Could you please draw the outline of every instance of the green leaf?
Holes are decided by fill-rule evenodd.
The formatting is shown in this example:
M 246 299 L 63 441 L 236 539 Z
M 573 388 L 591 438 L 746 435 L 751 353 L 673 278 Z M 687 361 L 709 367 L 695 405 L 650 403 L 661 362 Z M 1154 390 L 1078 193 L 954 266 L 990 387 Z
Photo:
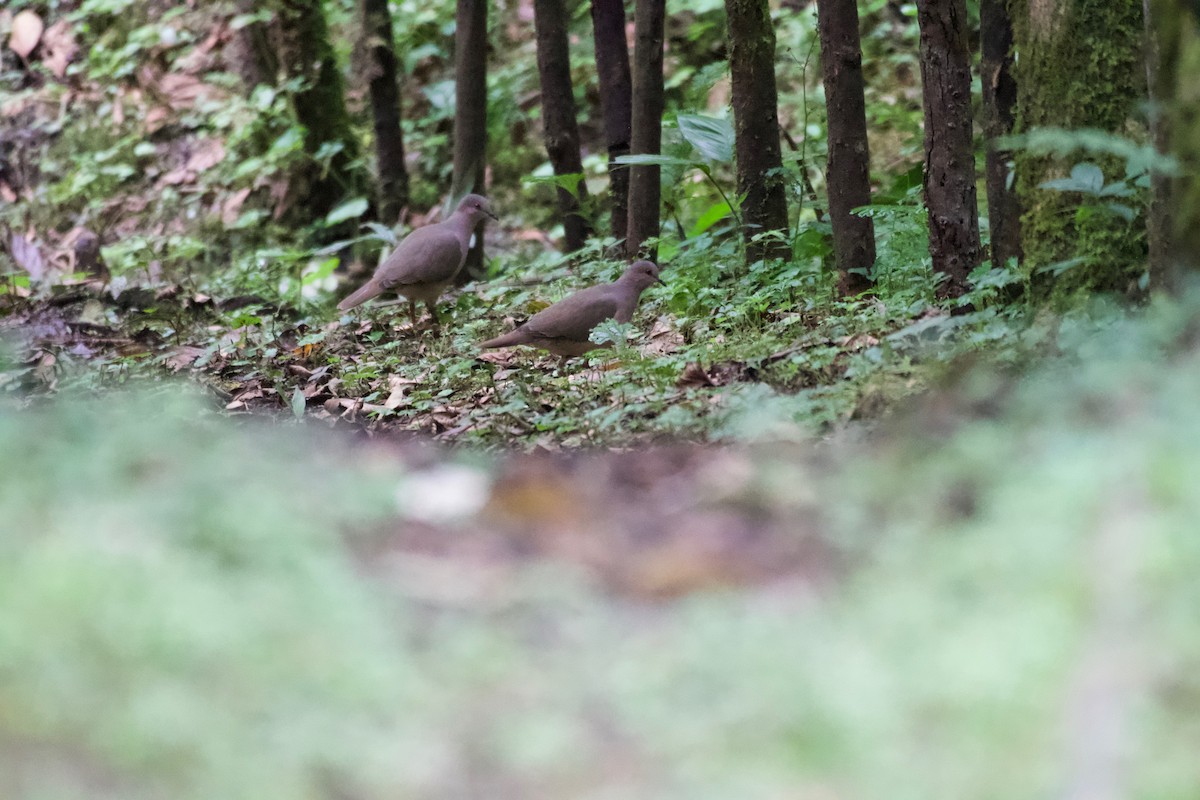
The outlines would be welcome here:
M 1104 186 L 1104 175 L 1100 167 L 1089 162 L 1081 162 L 1073 167 L 1069 178 L 1056 179 L 1045 181 L 1039 184 L 1039 188 L 1061 191 L 1078 192 L 1095 196 L 1100 194 Z
M 699 218 L 692 227 L 688 234 L 689 237 L 693 237 L 705 232 L 718 222 L 723 219 L 731 213 L 731 208 L 727 202 L 722 201 L 709 207 Z
M 697 162 L 688 159 L 654 154 L 632 154 L 621 156 L 615 159 L 613 163 L 629 165 L 685 166 L 690 167 L 697 166 Z
M 690 144 L 709 162 L 732 163 L 734 156 L 735 133 L 729 120 L 699 115 L 678 114 L 676 119 L 681 135 Z
M 305 412 L 306 404 L 306 399 L 301 389 L 297 386 L 293 392 L 291 400 L 291 409 L 293 414 L 296 419 L 302 418 Z
M 343 221 L 361 216 L 367 210 L 369 203 L 366 198 L 360 197 L 346 201 L 329 212 L 325 220 L 325 225 L 334 225 Z
M 1056 278 L 1067 272 L 1080 266 L 1089 263 L 1088 257 L 1076 257 L 1046 265 L 1036 270 L 1038 274 L 1050 273 Z
M 360 227 L 371 231 L 375 238 L 381 240 L 394 247 L 398 241 L 396 234 L 391 228 L 376 222 L 368 222 L 362 224 Z
M 1120 217 L 1129 223 L 1132 223 L 1136 217 L 1136 213 L 1134 209 L 1127 205 L 1118 203 L 1107 203 L 1104 207 L 1114 214 Z
M 570 173 L 561 175 L 533 175 L 524 179 L 525 183 L 530 185 L 549 184 L 565 190 L 574 197 L 578 199 L 579 195 L 579 186 L 585 176 L 581 173 Z
M 318 283 L 333 274 L 340 261 L 337 257 L 332 257 L 323 260 L 316 264 L 307 266 L 302 274 L 302 285 L 310 285 Z

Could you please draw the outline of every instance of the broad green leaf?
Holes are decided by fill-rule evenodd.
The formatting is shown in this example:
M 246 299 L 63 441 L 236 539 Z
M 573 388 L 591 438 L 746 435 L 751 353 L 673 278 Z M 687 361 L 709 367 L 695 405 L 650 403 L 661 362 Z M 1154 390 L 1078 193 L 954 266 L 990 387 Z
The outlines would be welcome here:
M 365 222 L 360 227 L 371 231 L 374 237 L 387 243 L 392 246 L 396 245 L 398 240 L 395 232 L 389 227 L 376 222 Z
M 1097 165 L 1087 162 L 1081 162 L 1072 168 L 1070 177 L 1045 181 L 1039 184 L 1039 188 L 1061 191 L 1077 192 L 1092 195 L 1098 195 L 1104 187 L 1104 176 L 1102 171 Z
M 1128 205 L 1116 203 L 1107 203 L 1104 207 L 1127 222 L 1132 223 L 1136 217 L 1136 211 Z
M 686 166 L 690 167 L 698 165 L 695 161 L 676 157 L 653 154 L 629 154 L 614 159 L 614 163 L 628 165 Z
M 709 207 L 699 218 L 688 233 L 689 237 L 693 237 L 705 232 L 718 222 L 730 214 L 731 208 L 727 202 L 722 201 Z
M 361 216 L 367 209 L 369 205 L 367 198 L 358 197 L 345 202 L 330 211 L 325 220 L 325 225 L 334 225 L 343 221 Z
M 732 163 L 734 156 L 735 133 L 729 120 L 699 115 L 678 114 L 677 119 L 678 127 L 682 136 L 709 162 Z

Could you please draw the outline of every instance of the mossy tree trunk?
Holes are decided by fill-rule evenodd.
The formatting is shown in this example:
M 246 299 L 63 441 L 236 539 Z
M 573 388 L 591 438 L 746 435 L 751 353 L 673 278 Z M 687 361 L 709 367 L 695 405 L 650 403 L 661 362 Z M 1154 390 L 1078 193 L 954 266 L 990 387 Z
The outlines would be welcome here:
M 395 224 L 402 210 L 408 203 L 409 179 L 405 163 L 397 64 L 394 45 L 392 19 L 387 0 L 361 0 L 363 33 L 367 40 L 368 64 L 368 80 L 378 169 L 378 205 L 380 217 L 387 225 Z
M 258 20 L 243 26 L 234 33 L 230 51 L 233 66 L 248 91 L 259 85 L 276 85 L 280 70 L 278 25 Z M 259 9 L 259 3 L 254 0 L 237 0 L 236 8 L 239 15 L 250 15 Z
M 637 0 L 635 10 L 635 42 L 633 66 L 632 123 L 631 154 L 659 154 L 661 150 L 661 126 L 664 103 L 663 56 L 665 13 L 665 0 Z M 659 166 L 639 165 L 630 168 L 629 204 L 626 246 L 626 255 L 631 258 L 642 256 L 656 259 L 656 248 L 643 247 L 646 240 L 659 235 L 661 191 Z
M 1152 37 L 1150 52 L 1154 58 L 1150 72 L 1152 96 L 1157 105 L 1156 144 L 1174 154 L 1180 160 L 1181 174 L 1172 181 L 1156 180 L 1154 201 L 1162 205 L 1157 223 L 1161 226 L 1159 245 L 1164 250 L 1151 264 L 1151 282 L 1159 288 L 1176 292 L 1182 287 L 1182 275 L 1200 269 L 1200 10 L 1190 0 L 1151 0 L 1147 9 L 1150 15 L 1147 27 Z
M 923 89 L 925 158 L 924 184 L 933 268 L 944 277 L 937 292 L 943 297 L 959 297 L 968 290 L 968 274 L 981 262 L 981 255 L 974 161 L 971 97 L 971 70 L 965 0 L 918 0 L 917 7 L 920 32 L 920 57 Z
M 828 120 L 828 157 L 827 178 L 830 218 L 833 231 L 834 253 L 839 275 L 838 290 L 842 296 L 857 295 L 871 288 L 871 282 L 868 276 L 876 257 L 873 220 L 852 214 L 853 209 L 870 204 L 869 154 L 857 0 L 819 0 L 817 9 L 821 51 L 822 72 Z
M 738 191 L 744 198 L 741 208 L 747 260 L 752 262 L 767 258 L 786 258 L 789 253 L 786 195 L 783 183 L 775 69 L 775 36 L 767 0 L 726 0 L 733 109 L 735 126 L 737 181 Z M 755 240 L 761 234 L 779 234 Z
M 1015 72 L 1018 93 L 1016 127 L 1018 133 L 1041 127 L 1087 128 L 1127 135 L 1132 116 L 1145 85 L 1142 60 L 1143 14 L 1140 0 L 1009 0 L 1017 57 Z M 1067 176 L 1076 161 L 1093 160 L 1104 170 L 1106 182 L 1124 178 L 1124 163 L 1116 159 L 1081 156 L 1066 160 L 1020 152 L 1016 159 L 1016 187 L 1024 211 L 1021 223 L 1022 250 L 1035 294 L 1060 296 L 1083 290 L 1134 292 L 1145 266 L 1146 246 L 1136 226 L 1108 213 L 1076 214 L 1085 198 L 1075 194 L 1038 188 L 1046 181 Z M 1080 264 L 1053 280 L 1041 268 L 1077 258 Z
M 487 0 L 458 0 L 456 10 L 455 54 L 456 74 L 456 97 L 453 158 L 453 184 L 452 195 L 456 198 L 471 192 L 484 194 L 487 138 Z M 464 268 L 459 274 L 461 281 L 481 276 L 483 261 L 483 223 L 475 230 L 475 245 L 470 250 Z
M 591 232 L 590 221 L 582 214 L 588 195 L 586 182 L 582 178 L 583 169 L 581 160 L 580 139 L 570 69 L 567 10 L 563 0 L 534 0 L 537 58 L 540 81 L 543 130 L 547 151 L 556 176 L 580 176 L 574 193 L 561 186 L 557 190 L 558 204 L 564 227 L 565 251 L 570 252 L 580 250 Z
M 614 160 L 630 152 L 632 120 L 632 84 L 626 35 L 626 14 L 623 0 L 592 0 L 591 7 L 596 63 L 608 159 L 612 236 L 620 242 L 626 238 L 628 219 L 629 169 L 614 165 Z
M 321 0 L 273 0 L 280 31 L 281 64 L 286 75 L 301 79 L 301 88 L 292 96 L 297 119 L 306 129 L 305 150 L 311 158 L 302 180 L 303 188 L 292 208 L 293 215 L 303 214 L 296 222 L 313 222 L 319 220 L 344 200 L 363 193 L 367 182 L 359 160 L 359 147 L 345 103 L 343 77 L 330 40 Z M 332 145 L 337 149 L 326 163 L 317 162 L 316 157 L 321 148 Z
M 981 78 L 983 102 L 983 128 L 986 141 L 986 158 L 985 167 L 992 263 L 996 268 L 1003 267 L 1010 259 L 1021 259 L 1020 224 L 1021 207 L 1010 173 L 1013 156 L 1011 152 L 997 148 L 994 141 L 1013 132 L 1017 89 L 1012 72 L 1012 26 L 1005 0 L 980 0 Z

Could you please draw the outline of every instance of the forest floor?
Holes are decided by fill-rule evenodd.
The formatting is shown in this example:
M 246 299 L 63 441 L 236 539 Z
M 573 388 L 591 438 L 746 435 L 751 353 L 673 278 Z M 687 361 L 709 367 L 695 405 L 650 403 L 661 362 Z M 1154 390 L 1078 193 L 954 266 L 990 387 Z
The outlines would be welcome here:
M 554 196 L 547 184 L 499 188 L 492 199 L 503 221 L 489 230 L 487 274 L 444 298 L 440 331 L 422 322 L 413 330 L 401 305 L 380 305 L 340 316 L 332 307 L 348 281 L 365 279 L 379 253 L 394 245 L 396 232 L 368 221 L 355 241 L 325 248 L 305 244 L 357 222 L 367 203 L 358 197 L 307 230 L 285 224 L 298 199 L 291 181 L 302 136 L 290 121 L 285 93 L 262 85 L 248 98 L 225 69 L 236 20 L 182 8 L 169 24 L 143 8 L 80 52 L 78 19 L 67 16 L 45 27 L 35 69 L 5 73 L 15 88 L 0 106 L 6 128 L 0 184 L 6 272 L 0 295 L 0 330 L 12 351 L 0 370 L 0 389 L 25 401 L 62 390 L 97 391 L 142 379 L 185 377 L 204 385 L 228 412 L 277 414 L 490 447 L 626 446 L 655 441 L 727 441 L 768 434 L 782 424 L 797 436 L 825 433 L 852 420 L 877 417 L 891 402 L 921 389 L 959 354 L 993 342 L 1024 324 L 991 303 L 1012 275 L 991 275 L 973 298 L 979 314 L 950 318 L 951 306 L 935 303 L 915 195 L 876 221 L 880 242 L 880 295 L 844 304 L 835 300 L 824 237 L 797 232 L 793 262 L 745 266 L 739 237 L 728 221 L 663 238 L 664 287 L 647 292 L 631 329 L 609 331 L 622 345 L 566 369 L 531 351 L 479 353 L 476 343 L 509 328 L 580 286 L 613 279 L 622 265 L 604 258 L 606 242 L 596 241 L 570 261 L 560 256 L 537 207 Z M 437 218 L 436 207 L 409 218 L 399 230 Z M 97 236 L 101 266 L 85 251 Z M 769 421 L 756 419 L 764 408 L 775 409 Z

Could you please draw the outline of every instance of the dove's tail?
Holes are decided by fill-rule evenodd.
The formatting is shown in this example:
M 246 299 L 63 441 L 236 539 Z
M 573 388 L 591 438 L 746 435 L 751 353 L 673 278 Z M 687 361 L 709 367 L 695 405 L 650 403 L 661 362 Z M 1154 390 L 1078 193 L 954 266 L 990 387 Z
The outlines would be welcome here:
M 526 339 L 521 328 L 500 336 L 486 341 L 479 344 L 480 349 L 488 349 L 518 345 L 526 342 Z
M 355 307 L 369 300 L 382 293 L 383 289 L 375 280 L 370 280 L 356 291 L 341 301 L 338 305 L 339 311 L 346 311 Z

